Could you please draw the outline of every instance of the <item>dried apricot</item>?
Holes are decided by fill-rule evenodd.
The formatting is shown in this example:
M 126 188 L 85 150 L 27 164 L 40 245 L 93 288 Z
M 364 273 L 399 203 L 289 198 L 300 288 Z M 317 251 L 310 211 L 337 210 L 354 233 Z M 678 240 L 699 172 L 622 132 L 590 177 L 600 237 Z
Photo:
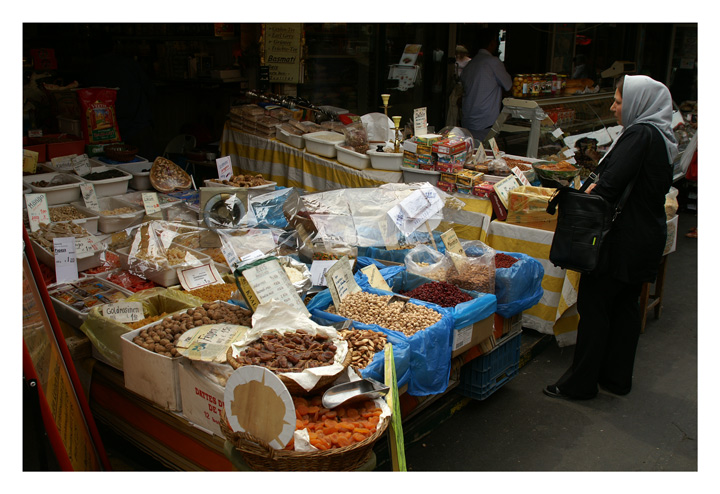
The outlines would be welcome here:
M 366 439 L 366 436 L 362 434 L 358 433 L 354 433 L 353 432 L 352 437 L 356 442 L 360 442 Z

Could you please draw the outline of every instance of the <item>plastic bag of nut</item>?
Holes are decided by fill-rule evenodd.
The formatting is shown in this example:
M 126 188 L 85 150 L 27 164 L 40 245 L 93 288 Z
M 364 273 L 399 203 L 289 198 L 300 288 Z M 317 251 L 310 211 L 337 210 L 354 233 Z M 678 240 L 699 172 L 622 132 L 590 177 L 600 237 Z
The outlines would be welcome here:
M 448 273 L 446 281 L 453 284 L 462 289 L 491 294 L 495 294 L 495 277 L 494 250 L 493 253 L 489 253 L 476 257 L 463 256 L 449 252 L 445 254 L 451 262 L 452 266 Z
M 409 251 L 406 255 L 404 261 L 407 272 L 437 281 L 446 281 L 448 273 L 453 267 L 451 259 L 440 252 L 426 245 L 418 245 Z

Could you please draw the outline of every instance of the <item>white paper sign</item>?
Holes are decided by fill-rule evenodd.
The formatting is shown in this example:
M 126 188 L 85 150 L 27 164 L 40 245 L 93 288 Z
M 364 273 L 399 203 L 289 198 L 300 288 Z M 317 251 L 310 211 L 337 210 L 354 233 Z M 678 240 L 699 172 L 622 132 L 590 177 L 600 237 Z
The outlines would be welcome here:
M 255 250 L 241 257 L 240 260 L 245 263 L 247 262 L 251 262 L 257 259 L 259 259 L 265 256 L 265 254 L 260 250 Z
M 563 136 L 563 132 L 561 128 L 556 128 L 552 133 L 553 136 L 557 139 L 559 139 Z
M 225 157 L 217 158 L 216 163 L 218 171 L 218 175 L 220 180 L 229 180 L 233 174 L 232 161 L 230 155 Z
M 102 249 L 103 245 L 98 241 L 97 237 L 91 235 L 84 237 L 75 237 L 75 246 L 76 258 L 79 259 L 93 256 L 96 253 Z
M 413 114 L 414 136 L 423 135 L 428 134 L 427 129 L 428 127 L 427 122 L 427 107 L 413 109 Z
M 562 151 L 564 152 L 563 153 L 566 158 L 570 158 L 574 156 L 575 154 L 574 150 L 570 149 L 566 149 Z
M 277 260 L 273 259 L 263 263 L 255 267 L 244 270 L 242 274 L 252 289 L 260 304 L 268 302 L 274 299 L 285 303 L 295 308 L 304 314 L 309 315 L 309 313 L 296 291 L 284 269 Z
M 93 184 L 89 183 L 81 183 L 79 187 L 81 191 L 84 203 L 87 208 L 95 211 L 99 211 L 99 205 L 97 196 Z
M 501 201 L 504 207 L 507 208 L 508 206 L 509 193 L 520 185 L 520 184 L 514 175 L 510 175 L 501 180 L 493 185 L 494 189 Z
M 314 260 L 311 265 L 310 269 L 312 284 L 315 286 L 327 286 L 326 275 L 327 271 L 338 261 L 336 260 Z
M 414 192 L 399 204 L 390 209 L 387 214 L 404 235 L 408 236 L 429 219 L 436 215 L 443 208 L 443 203 L 433 187 L 424 187 L 419 190 Z M 427 202 L 423 203 L 417 198 L 416 192 L 421 192 Z M 409 216 L 406 211 L 413 211 L 414 216 Z M 421 204 L 426 207 L 420 209 Z
M 29 223 L 32 232 L 37 231 L 40 223 L 50 223 L 49 211 L 46 194 L 42 193 L 37 194 L 25 194 L 25 198 Z
M 492 151 L 495 158 L 496 159 L 500 157 L 501 155 L 499 148 L 496 142 L 495 138 L 490 138 L 488 142 L 489 142 Z
M 229 267 L 233 270 L 240 264 L 240 260 L 237 255 L 234 249 L 230 243 L 225 241 L 221 237 L 221 245 L 220 249 Z
M 51 159 L 52 166 L 59 171 L 72 171 L 74 167 L 73 158 L 77 157 L 76 153 L 71 155 L 56 157 Z
M 58 237 L 53 239 L 53 244 L 55 264 L 56 283 L 62 283 L 77 280 L 78 276 L 77 262 L 75 248 L 75 237 Z
M 515 176 L 521 183 L 522 185 L 529 186 L 532 184 L 530 182 L 527 178 L 523 171 L 517 166 L 516 166 L 511 169 L 511 170 Z
M 91 173 L 91 167 L 87 153 L 71 158 L 72 165 L 74 170 L 76 174 L 80 176 L 84 176 Z
M 212 262 L 198 266 L 177 269 L 177 273 L 180 284 L 187 291 L 189 291 L 216 284 L 223 284 L 224 281 Z
M 143 307 L 141 302 L 116 302 L 118 303 L 107 304 L 102 306 L 103 315 L 118 322 L 125 323 L 130 323 L 139 321 L 144 318 L 144 314 Z
M 352 267 L 347 256 L 343 256 L 340 260 L 335 263 L 326 273 L 326 277 L 327 285 L 334 303 L 336 307 L 340 304 L 345 297 L 349 294 L 358 292 L 363 290 L 357 284 L 352 273 Z
M 142 192 L 142 199 L 145 210 L 148 215 L 156 213 L 161 211 L 158 196 L 156 192 Z
M 381 290 L 388 291 L 392 291 L 391 289 L 375 264 L 371 264 L 361 269 L 362 273 L 366 275 L 368 279 L 369 284 L 373 287 Z

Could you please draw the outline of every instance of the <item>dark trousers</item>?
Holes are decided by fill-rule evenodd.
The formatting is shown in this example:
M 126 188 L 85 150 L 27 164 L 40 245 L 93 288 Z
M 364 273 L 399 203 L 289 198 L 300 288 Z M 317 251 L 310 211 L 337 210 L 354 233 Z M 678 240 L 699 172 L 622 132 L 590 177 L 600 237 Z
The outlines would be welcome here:
M 636 350 L 640 332 L 640 318 L 639 297 L 643 283 L 625 283 L 607 276 L 582 275 L 580 280 L 577 305 L 580 318 L 572 367 L 560 379 L 556 384 L 564 394 L 578 398 L 592 398 L 598 393 L 598 383 L 604 388 L 616 394 L 626 394 L 630 392 L 632 384 L 632 376 Z

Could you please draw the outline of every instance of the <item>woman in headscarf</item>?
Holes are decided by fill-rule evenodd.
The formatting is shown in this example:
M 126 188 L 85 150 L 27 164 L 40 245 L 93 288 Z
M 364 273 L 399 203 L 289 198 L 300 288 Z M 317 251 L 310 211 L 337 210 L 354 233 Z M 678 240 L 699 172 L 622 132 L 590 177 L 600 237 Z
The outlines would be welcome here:
M 602 196 L 611 204 L 616 204 L 628 184 L 637 176 L 636 181 L 622 211 L 613 224 L 602 245 L 598 266 L 591 274 L 583 274 L 580 279 L 577 306 L 580 318 L 573 361 L 569 370 L 555 383 L 542 389 L 547 396 L 575 399 L 588 399 L 596 396 L 599 387 L 614 394 L 623 395 L 630 393 L 635 355 L 641 329 L 641 312 L 644 308 L 639 307 L 639 297 L 643 283 L 655 281 L 666 240 L 665 196 L 672 183 L 672 165 L 678 152 L 671 124 L 672 100 L 667 86 L 646 76 L 625 76 L 619 81 L 611 109 L 624 129 L 596 168 L 597 180 L 586 192 Z

